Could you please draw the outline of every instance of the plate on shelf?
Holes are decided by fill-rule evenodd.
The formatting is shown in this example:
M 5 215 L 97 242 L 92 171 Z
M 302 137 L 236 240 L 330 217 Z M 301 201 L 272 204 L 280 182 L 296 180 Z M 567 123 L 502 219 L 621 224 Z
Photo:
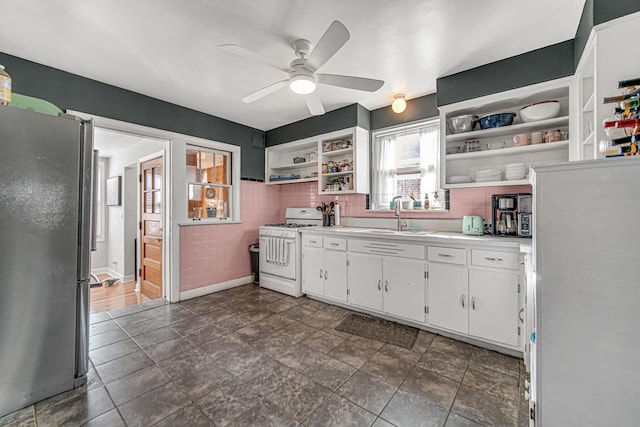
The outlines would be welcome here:
M 472 182 L 472 178 L 469 176 L 452 176 L 448 178 L 448 183 L 452 184 L 467 183 Z

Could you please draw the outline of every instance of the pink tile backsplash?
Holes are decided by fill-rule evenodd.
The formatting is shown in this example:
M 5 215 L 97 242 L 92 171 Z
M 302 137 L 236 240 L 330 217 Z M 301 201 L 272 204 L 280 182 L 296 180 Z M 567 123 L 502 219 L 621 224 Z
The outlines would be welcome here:
M 266 223 L 284 222 L 286 207 L 315 207 L 322 203 L 336 200 L 340 203 L 342 215 L 352 217 L 394 217 L 392 212 L 368 212 L 365 208 L 365 196 L 360 194 L 330 195 L 317 195 L 317 183 L 312 182 L 269 186 L 259 182 L 241 181 L 241 224 L 182 226 L 180 230 L 180 291 L 186 291 L 251 275 L 250 256 L 247 246 L 258 241 L 258 227 Z M 491 195 L 524 192 L 531 192 L 531 185 L 469 188 L 451 189 L 450 194 L 450 208 L 449 212 L 405 211 L 408 218 L 446 219 L 461 218 L 465 215 L 479 215 L 486 219 L 491 218 Z

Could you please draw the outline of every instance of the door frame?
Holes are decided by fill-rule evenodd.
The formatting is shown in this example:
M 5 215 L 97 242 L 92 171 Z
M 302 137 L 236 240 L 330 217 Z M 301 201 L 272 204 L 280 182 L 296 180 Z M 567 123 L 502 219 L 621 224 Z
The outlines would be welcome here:
M 189 139 L 193 137 L 168 131 L 108 118 L 92 114 L 66 109 L 66 113 L 74 115 L 86 120 L 93 119 L 95 127 L 112 130 L 146 138 L 164 141 L 166 147 L 162 150 L 164 169 L 163 185 L 165 186 L 162 203 L 165 208 L 163 212 L 163 252 L 162 257 L 163 293 L 169 302 L 180 302 L 180 280 L 179 257 L 179 227 L 174 227 L 173 219 L 176 218 L 174 211 L 175 207 L 170 202 L 173 196 L 173 186 L 174 182 L 172 170 L 172 141 Z M 139 209 L 140 201 L 138 199 L 138 211 L 137 220 L 140 221 Z M 136 285 L 136 289 L 139 289 L 139 280 Z M 137 168 L 138 176 L 140 172 L 138 164 Z M 138 266 L 140 255 L 138 252 Z M 141 196 L 138 191 L 137 198 Z
M 139 270 L 137 274 L 136 290 L 141 292 L 141 284 L 142 276 L 140 272 L 143 267 L 142 262 L 142 229 L 140 225 L 142 220 L 142 200 L 141 193 L 142 189 L 141 174 L 141 164 L 147 161 L 162 157 L 162 170 L 163 174 L 162 181 L 162 199 L 161 203 L 162 221 L 161 227 L 162 243 L 162 289 L 163 297 L 170 301 L 169 295 L 171 286 L 165 285 L 165 278 L 170 277 L 170 270 L 166 264 L 167 258 L 165 255 L 171 246 L 166 244 L 167 236 L 165 228 L 168 219 L 166 214 L 167 198 L 165 193 L 170 187 L 171 181 L 167 176 L 167 158 L 166 154 L 167 148 L 163 149 L 142 157 L 138 159 L 136 164 L 138 180 L 137 189 L 137 236 L 137 247 L 136 257 Z

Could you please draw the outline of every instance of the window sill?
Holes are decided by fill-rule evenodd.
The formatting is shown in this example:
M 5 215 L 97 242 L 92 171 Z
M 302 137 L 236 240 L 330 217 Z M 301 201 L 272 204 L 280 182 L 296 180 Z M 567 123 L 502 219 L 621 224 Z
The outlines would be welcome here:
M 401 210 L 402 214 L 410 213 L 409 214 L 413 213 L 417 214 L 418 213 L 422 213 L 426 214 L 431 213 L 446 213 L 450 211 L 447 209 L 428 209 L 428 210 L 417 208 L 419 209 L 405 209 Z M 375 213 L 394 213 L 395 211 L 394 209 L 384 208 L 377 209 L 367 209 L 366 212 Z
M 236 224 L 241 224 L 242 222 L 241 220 L 225 219 L 212 219 L 204 218 L 200 220 L 193 220 L 179 221 L 177 226 L 186 226 L 207 225 L 213 225 Z

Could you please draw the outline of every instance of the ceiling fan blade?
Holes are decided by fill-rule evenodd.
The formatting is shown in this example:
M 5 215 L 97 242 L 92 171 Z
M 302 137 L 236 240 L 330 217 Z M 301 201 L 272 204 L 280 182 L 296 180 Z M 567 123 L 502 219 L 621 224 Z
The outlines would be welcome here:
M 323 35 L 309 56 L 306 62 L 306 65 L 311 67 L 315 70 L 317 70 L 324 64 L 349 40 L 350 36 L 349 32 L 345 26 L 340 22 L 336 20 L 329 27 Z
M 384 81 L 380 80 L 365 78 L 351 76 L 317 73 L 317 79 L 318 83 L 335 86 L 371 92 L 373 92 L 379 89 L 384 85 Z
M 304 96 L 307 106 L 309 110 L 312 115 L 321 115 L 325 114 L 325 110 L 317 91 L 311 93 Z
M 242 97 L 242 101 L 246 103 L 251 103 L 279 90 L 280 89 L 287 86 L 290 82 L 287 80 L 282 80 L 259 90 L 248 95 L 243 98 Z
M 243 58 L 251 60 L 288 73 L 290 71 L 289 67 L 285 67 L 280 63 L 270 58 L 266 57 L 261 54 L 246 48 L 233 44 L 224 44 L 219 46 L 219 48 L 227 52 Z

